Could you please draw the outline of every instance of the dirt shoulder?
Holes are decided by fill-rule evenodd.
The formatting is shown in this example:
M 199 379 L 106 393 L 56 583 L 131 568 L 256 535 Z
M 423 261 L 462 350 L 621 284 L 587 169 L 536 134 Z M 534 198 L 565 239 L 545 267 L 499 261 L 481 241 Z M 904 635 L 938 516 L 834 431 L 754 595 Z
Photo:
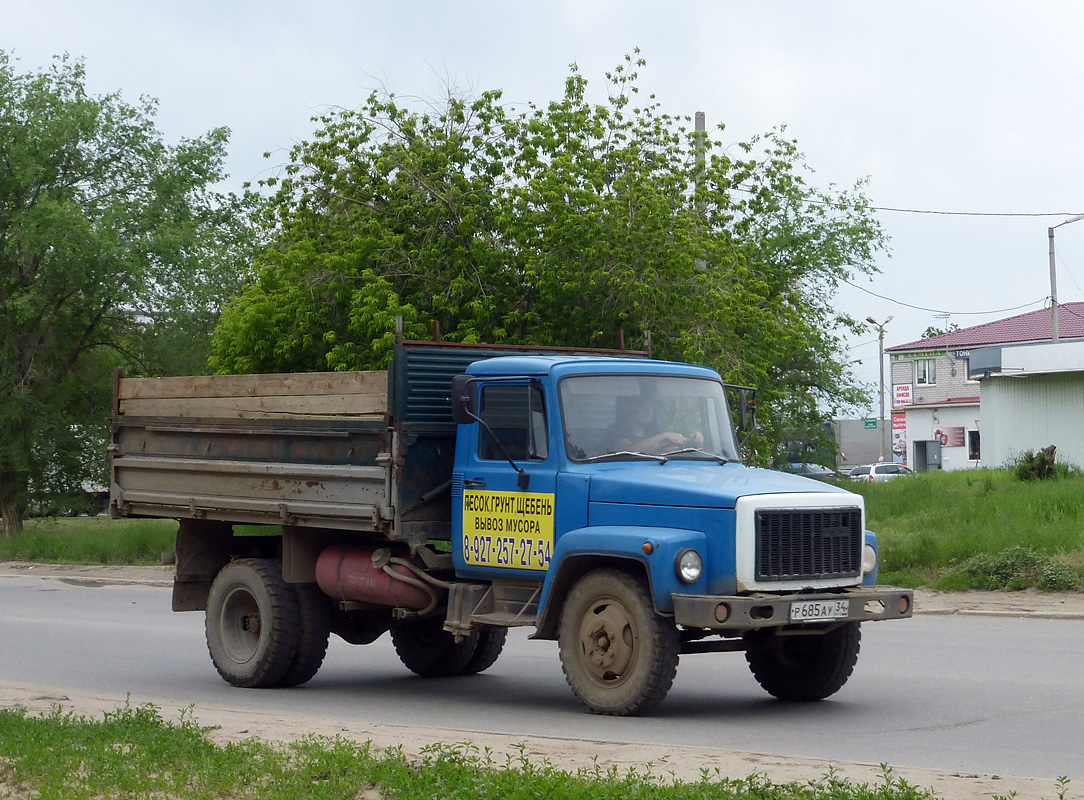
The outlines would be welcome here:
M 882 781 L 881 765 L 829 761 L 709 748 L 677 747 L 554 737 L 513 737 L 459 729 L 380 725 L 343 727 L 341 721 L 319 717 L 243 712 L 224 707 L 202 706 L 195 711 L 200 724 L 215 727 L 212 738 L 221 743 L 255 737 L 272 742 L 290 742 L 311 734 L 369 742 L 377 748 L 400 747 L 408 754 L 417 756 L 426 745 L 467 743 L 492 751 L 498 763 L 504 755 L 517 756 L 522 752 L 535 761 L 546 760 L 565 770 L 608 768 L 643 770 L 649 763 L 654 774 L 693 782 L 705 772 L 740 778 L 759 772 L 778 782 L 822 780 L 829 772 L 856 782 L 876 784 Z M 917 589 L 915 604 L 918 615 L 985 615 L 1055 619 L 1084 619 L 1084 593 L 1002 592 L 936 592 Z M 1056 798 L 1059 790 L 1054 780 L 1000 775 L 952 773 L 893 765 L 893 774 L 949 800 L 975 800 L 1014 795 L 1020 799 Z M 61 688 L 0 683 L 0 708 L 24 708 L 33 713 L 48 712 L 55 706 L 94 718 L 127 703 L 157 703 L 168 720 L 169 701 L 164 698 L 115 697 L 74 692 Z M 173 567 L 115 567 L 52 565 L 0 562 L 0 580 L 7 576 L 32 576 L 84 585 L 132 584 L 169 586 Z

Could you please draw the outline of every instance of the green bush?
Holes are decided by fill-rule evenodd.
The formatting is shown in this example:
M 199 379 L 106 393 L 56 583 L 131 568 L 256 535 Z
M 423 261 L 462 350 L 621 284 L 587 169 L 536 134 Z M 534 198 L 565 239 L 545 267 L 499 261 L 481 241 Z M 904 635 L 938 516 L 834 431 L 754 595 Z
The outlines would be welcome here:
M 1053 444 L 1036 452 L 1029 449 L 1012 459 L 1008 466 L 1018 480 L 1029 481 L 1065 478 L 1080 472 L 1078 468 L 1071 464 L 1060 464 L 1056 462 L 1056 448 Z
M 949 568 L 937 583 L 938 588 L 948 590 L 971 589 L 995 589 L 1018 590 L 1034 586 L 1046 591 L 1073 590 L 1081 587 L 1081 577 L 1065 564 L 1058 561 L 1056 557 L 1038 552 L 1026 546 L 1017 546 L 994 555 L 979 554 Z

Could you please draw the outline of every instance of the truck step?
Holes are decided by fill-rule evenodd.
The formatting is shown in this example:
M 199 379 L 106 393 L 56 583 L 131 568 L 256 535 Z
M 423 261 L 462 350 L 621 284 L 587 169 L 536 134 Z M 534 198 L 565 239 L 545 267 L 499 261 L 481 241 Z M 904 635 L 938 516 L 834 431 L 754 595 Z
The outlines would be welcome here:
M 491 612 L 491 613 L 471 615 L 472 622 L 485 625 L 490 625 L 504 627 L 533 626 L 536 621 L 536 615 L 533 613 L 528 613 L 518 614 L 506 612 Z

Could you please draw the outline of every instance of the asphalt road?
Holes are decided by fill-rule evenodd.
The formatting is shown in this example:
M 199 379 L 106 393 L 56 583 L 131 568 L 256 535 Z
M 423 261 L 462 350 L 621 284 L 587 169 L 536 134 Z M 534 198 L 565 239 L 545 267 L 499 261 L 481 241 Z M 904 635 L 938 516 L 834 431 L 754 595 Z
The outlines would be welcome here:
M 354 648 L 334 638 L 322 671 L 307 686 L 284 690 L 240 690 L 220 680 L 205 651 L 202 613 L 172 614 L 169 589 L 149 586 L 75 585 L 57 579 L 0 577 L 0 682 L 57 688 L 176 708 L 209 706 L 339 719 L 345 724 L 404 725 L 526 736 L 572 737 L 599 741 L 691 746 L 950 771 L 1084 780 L 1084 621 L 945 616 L 917 617 L 908 621 L 866 624 L 863 629 L 863 650 L 853 678 L 835 697 L 817 704 L 789 705 L 772 700 L 756 685 L 739 653 L 683 656 L 673 690 L 653 717 L 625 719 L 599 717 L 584 713 L 564 682 L 554 642 L 530 642 L 523 631 L 514 632 L 500 661 L 483 675 L 436 680 L 418 679 L 401 666 L 386 636 L 372 645 Z

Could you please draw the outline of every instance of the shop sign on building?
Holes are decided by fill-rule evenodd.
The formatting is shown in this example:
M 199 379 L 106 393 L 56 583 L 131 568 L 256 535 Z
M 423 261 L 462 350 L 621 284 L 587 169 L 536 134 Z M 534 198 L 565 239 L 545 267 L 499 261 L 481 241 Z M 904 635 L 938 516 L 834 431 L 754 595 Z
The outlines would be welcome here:
M 904 412 L 894 412 L 892 415 L 892 454 L 894 463 L 907 464 L 907 431 L 906 416 Z
M 910 405 L 912 404 L 912 384 L 893 384 L 893 403 L 895 407 Z
M 963 447 L 965 438 L 965 428 L 961 426 L 957 427 L 948 427 L 944 429 L 939 429 L 934 432 L 934 439 L 940 441 L 943 447 Z

